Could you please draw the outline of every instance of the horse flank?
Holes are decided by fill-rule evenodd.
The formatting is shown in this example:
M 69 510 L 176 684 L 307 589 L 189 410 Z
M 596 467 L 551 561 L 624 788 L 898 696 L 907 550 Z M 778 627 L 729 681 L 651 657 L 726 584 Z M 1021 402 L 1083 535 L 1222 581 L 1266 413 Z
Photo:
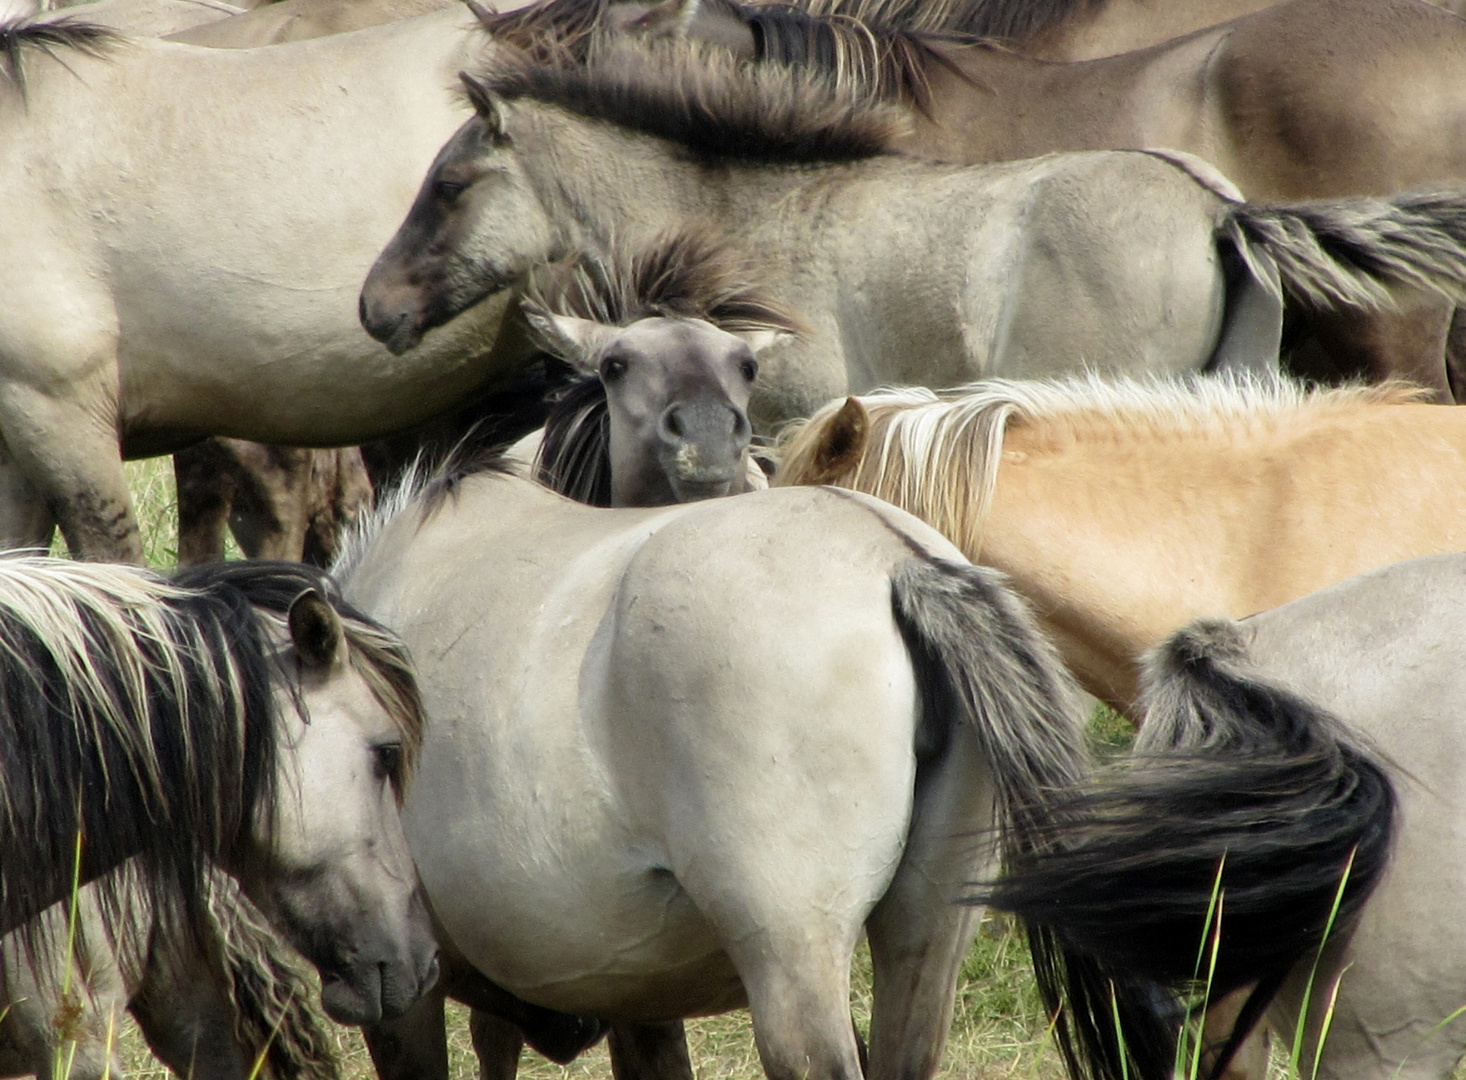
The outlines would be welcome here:
M 113 29 L 71 17 L 63 17 L 49 21 L 16 20 L 0 24 L 0 78 L 15 87 L 23 100 L 27 94 L 23 61 L 25 50 L 36 50 L 65 63 L 58 53 L 69 50 L 91 57 L 101 58 L 125 38 Z
M 869 438 L 855 465 L 839 476 L 821 475 L 815 459 L 826 427 L 844 403 L 829 403 L 807 421 L 790 426 L 781 439 L 774 485 L 833 482 L 876 495 L 925 519 L 967 553 L 979 551 L 996 484 L 1006 430 L 1014 421 L 1059 440 L 1093 436 L 1114 440 L 1118 428 L 1144 438 L 1182 434 L 1235 438 L 1250 426 L 1283 424 L 1315 412 L 1427 400 L 1427 391 L 1400 383 L 1312 390 L 1282 379 L 1200 377 L 1172 382 L 1106 378 L 1091 374 L 1070 379 L 1025 381 L 992 380 L 938 392 L 918 387 L 886 389 L 856 398 L 869 416 Z
M 525 54 L 502 49 L 483 77 L 488 89 L 509 101 L 528 99 L 678 143 L 699 157 L 716 160 L 739 159 L 788 164 L 855 161 L 887 153 L 908 124 L 900 109 L 838 85 L 820 74 L 799 69 L 742 62 L 721 50 L 675 42 L 645 45 L 619 42 L 597 50 L 585 64 L 537 62 Z

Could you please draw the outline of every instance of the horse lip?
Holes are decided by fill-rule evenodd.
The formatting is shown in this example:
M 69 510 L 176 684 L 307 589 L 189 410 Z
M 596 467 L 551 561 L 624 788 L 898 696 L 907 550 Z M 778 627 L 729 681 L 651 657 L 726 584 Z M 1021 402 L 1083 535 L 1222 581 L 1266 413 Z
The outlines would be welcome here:
M 393 355 L 401 355 L 420 343 L 424 335 L 409 316 L 404 313 L 389 334 L 379 338 Z

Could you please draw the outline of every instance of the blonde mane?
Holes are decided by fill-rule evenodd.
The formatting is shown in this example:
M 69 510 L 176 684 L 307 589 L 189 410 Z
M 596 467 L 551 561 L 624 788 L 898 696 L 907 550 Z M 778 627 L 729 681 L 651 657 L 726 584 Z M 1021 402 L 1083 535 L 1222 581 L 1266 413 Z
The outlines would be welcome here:
M 788 428 L 781 439 L 774 485 L 833 483 L 875 495 L 921 517 L 970 555 L 980 550 L 1008 428 L 1015 423 L 1060 440 L 1214 434 L 1229 437 L 1328 409 L 1428 401 L 1427 391 L 1402 383 L 1311 390 L 1291 380 L 1236 377 L 1201 377 L 1172 381 L 1105 378 L 1093 373 L 1064 380 L 1022 381 L 992 380 L 937 392 L 921 387 L 883 389 L 856 398 L 868 417 L 868 433 L 859 452 L 835 465 L 821 455 L 827 430 L 846 403 L 830 402 L 807 421 Z

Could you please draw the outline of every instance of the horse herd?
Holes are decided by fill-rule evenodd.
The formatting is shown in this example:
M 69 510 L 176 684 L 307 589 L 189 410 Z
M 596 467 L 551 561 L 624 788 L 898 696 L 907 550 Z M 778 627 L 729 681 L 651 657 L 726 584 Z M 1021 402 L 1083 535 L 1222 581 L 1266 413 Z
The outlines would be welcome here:
M 116 1072 L 112 1017 L 130 1008 L 156 1054 L 181 1076 L 330 1080 L 335 1072 L 297 955 L 315 966 L 328 1015 L 361 1026 L 383 1080 L 447 1080 L 444 999 L 467 1003 L 483 1077 L 512 1079 L 524 1043 L 565 1062 L 605 1034 L 620 1080 L 691 1080 L 682 1020 L 747 1005 L 762 1065 L 772 1080 L 908 1080 L 935 1075 L 982 904 L 1021 918 L 1064 1065 L 1076 1079 L 1172 1078 L 1199 1022 L 1205 1074 L 1262 1080 L 1268 1028 L 1299 1044 L 1318 1077 L 1440 1080 L 1466 1051 L 1466 945 L 1451 916 L 1465 877 L 1461 665 L 1466 420 L 1446 405 L 1466 383 L 1466 22 L 1417 0 L 1149 2 L 550 0 L 503 12 L 430 0 L 289 0 L 250 12 L 180 0 L 103 0 L 0 23 L 0 541 L 44 548 L 58 526 L 77 563 L 17 554 L 0 563 L 0 1073 L 74 1073 Z M 236 528 L 253 550 L 336 557 L 331 572 L 271 559 L 146 572 L 122 459 L 173 452 L 218 505 L 195 552 L 213 548 L 233 491 Z M 271 476 L 328 476 L 322 507 L 365 506 L 359 458 L 311 450 L 391 437 L 365 455 L 399 477 L 345 541 L 270 504 Z M 1082 689 L 1138 724 L 1135 751 L 1118 770 L 1090 760 Z M 864 939 L 875 971 L 869 1034 L 850 1021 L 850 959 Z

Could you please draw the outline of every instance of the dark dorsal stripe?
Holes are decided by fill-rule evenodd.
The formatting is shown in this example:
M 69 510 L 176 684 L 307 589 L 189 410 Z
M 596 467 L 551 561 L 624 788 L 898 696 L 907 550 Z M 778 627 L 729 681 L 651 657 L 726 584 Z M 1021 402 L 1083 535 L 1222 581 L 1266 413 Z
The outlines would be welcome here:
M 529 99 L 678 143 L 700 157 L 781 163 L 832 162 L 869 158 L 886 152 L 905 127 L 901 112 L 809 70 L 738 62 L 725 53 L 673 43 L 650 47 L 622 43 L 600 50 L 585 65 L 570 61 L 546 63 L 506 50 L 484 78 L 490 89 L 508 100 Z

